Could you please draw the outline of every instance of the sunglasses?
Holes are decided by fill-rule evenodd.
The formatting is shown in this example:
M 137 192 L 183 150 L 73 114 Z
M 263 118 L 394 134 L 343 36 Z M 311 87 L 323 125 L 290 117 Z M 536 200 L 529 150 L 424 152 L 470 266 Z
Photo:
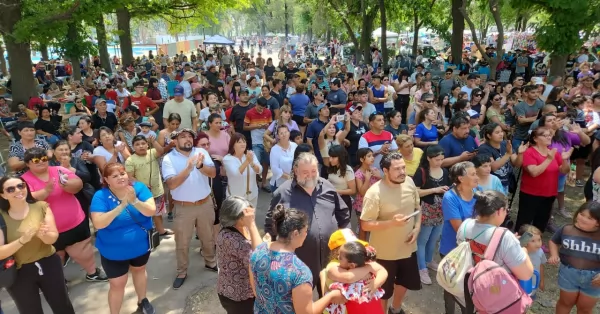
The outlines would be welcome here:
M 19 190 L 24 190 L 28 187 L 27 186 L 25 183 L 21 183 L 14 186 L 6 187 L 4 190 L 4 192 L 13 194 L 12 193 L 16 192 L 17 188 Z
M 435 101 L 431 100 L 423 100 L 424 102 L 428 103 L 432 103 Z
M 477 97 L 481 97 L 484 95 L 480 94 L 477 94 L 473 96 Z
M 501 98 L 495 98 L 492 100 L 497 101 L 501 101 Z
M 488 85 L 495 88 L 497 85 L 493 84 L 490 84 Z
M 31 161 L 33 164 L 39 164 L 41 162 L 46 162 L 48 161 L 48 157 L 47 156 L 43 156 L 39 158 L 32 158 Z

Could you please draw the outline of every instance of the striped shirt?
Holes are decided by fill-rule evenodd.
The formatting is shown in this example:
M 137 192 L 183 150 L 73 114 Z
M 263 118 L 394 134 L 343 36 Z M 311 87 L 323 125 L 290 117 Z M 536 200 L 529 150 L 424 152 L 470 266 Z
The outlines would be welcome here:
M 378 153 L 386 142 L 391 143 L 389 151 L 395 151 L 399 148 L 393 138 L 393 136 L 389 131 L 382 130 L 380 134 L 376 134 L 372 131 L 369 131 L 362 135 L 359 141 L 358 148 L 370 148 L 374 153 Z M 380 164 L 382 157 L 381 153 L 375 157 L 374 166 L 380 170 L 381 170 Z
M 247 111 L 244 120 L 244 124 L 249 125 L 258 125 L 263 124 L 270 125 L 272 121 L 272 115 L 270 110 L 265 108 L 259 113 L 255 106 Z M 250 131 L 252 142 L 253 146 L 254 145 L 262 144 L 263 138 L 266 128 L 257 128 L 259 129 L 254 129 Z

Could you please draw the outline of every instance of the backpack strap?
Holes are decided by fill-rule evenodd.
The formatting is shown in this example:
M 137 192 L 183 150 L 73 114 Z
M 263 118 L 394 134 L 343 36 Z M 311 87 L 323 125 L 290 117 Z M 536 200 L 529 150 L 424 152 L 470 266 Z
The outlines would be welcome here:
M 499 247 L 503 237 L 507 230 L 506 228 L 497 227 L 495 229 L 491 239 L 488 245 L 484 254 L 484 258 L 491 261 L 494 259 L 497 253 L 498 247 Z
M 4 240 L 5 243 L 2 244 L 7 244 L 7 226 L 4 218 L 0 213 L 0 229 L 1 229 L 3 234 Z

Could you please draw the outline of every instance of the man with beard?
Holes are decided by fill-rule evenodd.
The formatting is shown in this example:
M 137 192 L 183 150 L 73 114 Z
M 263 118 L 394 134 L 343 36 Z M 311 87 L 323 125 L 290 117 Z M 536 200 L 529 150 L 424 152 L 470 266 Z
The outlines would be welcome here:
M 322 295 L 319 273 L 328 264 L 330 251 L 328 246 L 329 236 L 339 228 L 346 228 L 350 222 L 350 211 L 332 184 L 319 176 L 318 163 L 317 159 L 312 153 L 303 153 L 298 156 L 293 165 L 294 179 L 286 181 L 275 191 L 265 220 L 265 230 L 275 240 L 274 225 L 272 218 L 272 212 L 278 204 L 283 204 L 285 208 L 293 208 L 306 213 L 309 218 L 308 234 L 302 246 L 295 251 L 296 255 L 310 268 L 313 278 L 313 287 L 318 287 L 319 297 Z
M 174 289 L 179 289 L 187 277 L 189 244 L 195 230 L 202 244 L 202 253 L 205 263 L 205 268 L 214 272 L 218 271 L 215 254 L 215 240 L 213 234 L 213 224 L 215 220 L 215 214 L 213 204 L 210 195 L 209 177 L 213 179 L 216 175 L 216 168 L 206 149 L 194 147 L 193 144 L 196 134 L 192 129 L 184 128 L 171 133 L 171 138 L 177 146 L 164 157 L 162 164 L 162 175 L 171 193 L 175 209 L 174 229 L 175 233 L 177 269 L 177 275 L 173 284 Z
M 385 293 L 381 300 L 383 309 L 386 309 L 390 298 L 394 296 L 391 304 L 388 313 L 405 313 L 402 309 L 402 302 L 407 290 L 421 290 L 421 284 L 416 254 L 416 241 L 419 234 L 421 223 L 421 214 L 409 216 L 420 209 L 420 201 L 418 190 L 413 181 L 406 173 L 406 165 L 401 154 L 397 152 L 393 152 L 384 156 L 379 165 L 384 173 L 383 179 L 372 185 L 367 191 L 364 197 L 362 213 L 360 219 L 361 226 L 364 231 L 370 232 L 370 239 L 369 243 L 377 252 L 377 262 L 387 270 L 388 276 L 383 286 Z

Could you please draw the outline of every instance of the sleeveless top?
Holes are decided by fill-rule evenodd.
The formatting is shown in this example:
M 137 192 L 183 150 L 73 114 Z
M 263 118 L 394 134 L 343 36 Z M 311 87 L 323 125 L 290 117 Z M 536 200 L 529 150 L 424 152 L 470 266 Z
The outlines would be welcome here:
M 84 108 L 83 105 L 81 109 L 80 109 L 76 106 L 74 106 L 76 113 L 80 112 L 87 113 L 86 108 Z
M 21 236 L 21 230 L 23 232 L 32 227 L 36 228 L 40 226 L 44 219 L 46 211 L 48 210 L 48 203 L 41 201 L 29 205 L 29 211 L 26 217 L 22 220 L 14 220 L 7 212 L 1 211 L 0 213 L 6 222 L 7 228 L 6 243 L 9 243 L 19 239 Z M 24 264 L 33 263 L 43 258 L 50 256 L 55 253 L 55 249 L 52 245 L 46 244 L 36 235 L 34 235 L 31 240 L 21 247 L 14 255 L 15 260 L 18 269 Z
M 381 85 L 379 90 L 374 86 L 371 87 L 372 93 L 373 91 L 373 96 L 376 98 L 383 98 L 384 96 L 385 90 L 385 86 Z M 380 103 L 382 102 L 377 102 Z

